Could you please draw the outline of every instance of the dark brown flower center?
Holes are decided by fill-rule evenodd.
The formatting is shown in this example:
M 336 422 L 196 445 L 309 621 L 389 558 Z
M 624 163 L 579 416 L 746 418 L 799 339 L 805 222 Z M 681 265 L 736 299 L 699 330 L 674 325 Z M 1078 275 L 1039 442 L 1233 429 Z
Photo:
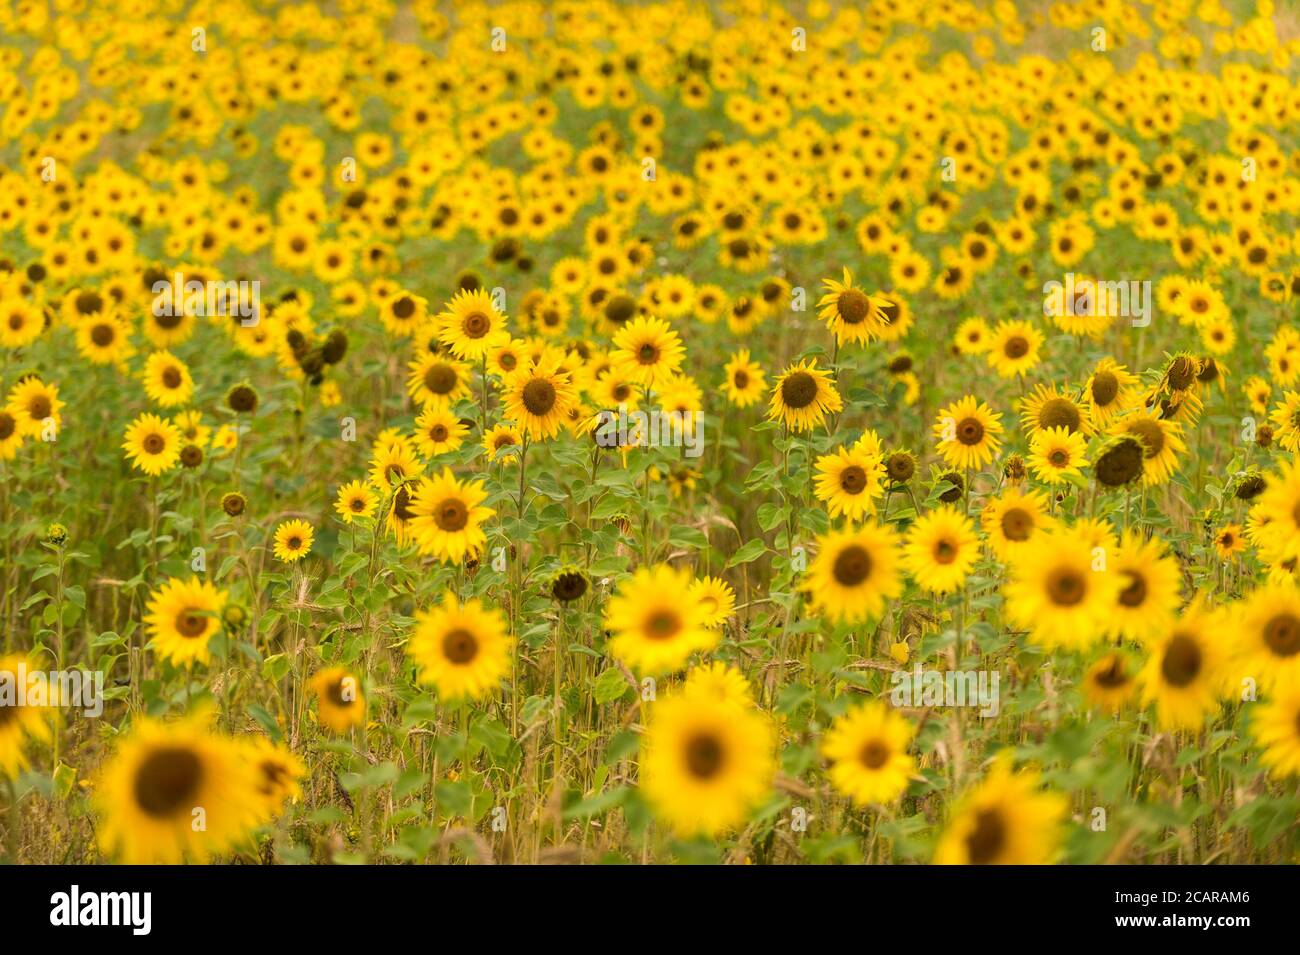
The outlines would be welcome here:
M 436 395 L 447 395 L 455 388 L 458 378 L 455 370 L 451 365 L 444 363 L 436 363 L 429 367 L 424 374 L 424 384 L 427 390 Z
M 538 417 L 543 417 L 550 413 L 555 406 L 557 398 L 556 390 L 551 382 L 544 379 L 536 379 L 529 382 L 524 388 L 522 394 L 522 401 L 526 410 L 531 414 Z
M 1200 646 L 1195 639 L 1184 634 L 1178 634 L 1173 637 L 1166 647 L 1161 665 L 1161 672 L 1165 681 L 1173 687 L 1180 688 L 1188 686 L 1194 682 L 1202 670 L 1203 656 Z
M 861 493 L 866 486 L 867 480 L 866 472 L 861 466 L 851 465 L 843 470 L 840 476 L 840 486 L 847 493 L 855 495 Z
M 193 639 L 202 635 L 207 630 L 207 618 L 202 615 L 192 608 L 187 608 L 176 617 L 175 626 L 178 632 L 184 637 Z
M 1018 542 L 1028 540 L 1035 526 L 1033 516 L 1026 510 L 1019 508 L 1010 508 L 1003 513 L 1001 521 L 1002 533 L 1007 540 Z
M 91 330 L 90 337 L 93 343 L 98 347 L 106 347 L 112 343 L 116 337 L 115 331 L 112 325 L 104 323 L 95 325 Z
M 462 665 L 469 663 L 477 656 L 479 648 L 478 641 L 474 634 L 464 628 L 460 628 L 449 631 L 444 637 L 442 643 L 443 655 L 452 663 Z
M 1060 569 L 1049 575 L 1047 582 L 1047 591 L 1052 602 L 1059 606 L 1074 606 L 1081 602 L 1086 594 L 1086 585 L 1080 574 L 1075 571 L 1067 569 Z
M 983 424 L 975 418 L 966 418 L 957 424 L 956 437 L 960 443 L 967 446 L 974 446 L 979 444 L 983 439 L 985 432 Z
M 1045 429 L 1056 427 L 1064 427 L 1071 433 L 1075 432 L 1081 426 L 1081 416 L 1078 408 L 1073 402 L 1061 397 L 1046 400 L 1039 409 L 1038 424 L 1040 428 Z
M 1139 420 L 1131 423 L 1128 429 L 1131 433 L 1136 434 L 1142 442 L 1146 459 L 1151 459 L 1160 454 L 1165 444 L 1164 432 L 1158 423 L 1153 420 Z
M 467 337 L 474 339 L 482 338 L 488 333 L 491 327 L 491 321 L 489 317 L 481 312 L 475 311 L 466 315 L 462 322 L 462 328 Z
M 725 760 L 725 753 L 721 744 L 716 737 L 708 733 L 701 733 L 691 737 L 686 746 L 685 755 L 687 768 L 692 775 L 701 780 L 711 779 L 722 770 Z
M 448 498 L 440 503 L 434 511 L 435 522 L 441 530 L 452 533 L 463 530 L 468 522 L 468 510 L 466 504 L 458 498 Z
M 1004 346 L 1004 353 L 1008 358 L 1015 359 L 1024 357 L 1028 352 L 1030 347 L 1028 340 L 1021 336 L 1013 336 L 1007 340 Z
M 164 437 L 155 432 L 145 436 L 142 442 L 143 449 L 149 454 L 154 455 L 160 454 L 164 449 L 166 445 Z
M 862 765 L 871 770 L 879 769 L 887 763 L 890 757 L 889 749 L 883 742 L 877 739 L 873 739 L 866 742 L 859 754 L 859 758 Z
M 142 811 L 153 818 L 165 818 L 193 808 L 203 780 L 203 767 L 197 755 L 191 750 L 180 747 L 163 747 L 155 750 L 147 755 L 135 773 L 134 794 L 136 803 Z
M 1272 618 L 1265 626 L 1263 635 L 1265 643 L 1274 654 L 1284 657 L 1293 656 L 1300 652 L 1300 620 L 1288 613 L 1282 613 Z
M 681 618 L 674 611 L 661 609 L 654 612 L 646 619 L 644 630 L 647 637 L 653 640 L 667 640 L 676 635 L 682 628 Z
M 859 545 L 854 544 L 846 547 L 836 556 L 832 571 L 835 580 L 844 587 L 856 587 L 869 578 L 873 564 L 871 556 L 865 548 Z
M 818 393 L 818 384 L 816 378 L 808 372 L 800 370 L 787 375 L 781 386 L 781 394 L 783 403 L 788 407 L 794 409 L 802 409 L 812 404 Z
M 1125 685 L 1130 681 L 1124 666 L 1123 660 L 1118 656 L 1107 657 L 1106 663 L 1094 672 L 1094 680 L 1097 685 L 1107 689 L 1116 689 Z
M 1008 835 L 1006 822 L 1000 812 L 994 808 L 979 810 L 976 815 L 974 828 L 966 837 L 967 851 L 972 864 L 982 865 L 994 862 L 1005 847 Z
M 1094 403 L 1100 407 L 1105 407 L 1112 403 L 1117 396 L 1119 388 L 1119 381 L 1116 375 L 1109 371 L 1099 371 L 1094 374 L 1091 387 L 1091 393 Z
M 1120 604 L 1127 607 L 1140 607 L 1146 599 L 1148 591 L 1146 580 L 1139 574 L 1131 570 L 1122 571 L 1129 582 L 1119 595 Z
M 849 289 L 839 294 L 836 301 L 836 305 L 840 318 L 847 324 L 855 325 L 863 322 L 868 316 L 870 309 L 870 300 L 864 293 L 855 289 Z

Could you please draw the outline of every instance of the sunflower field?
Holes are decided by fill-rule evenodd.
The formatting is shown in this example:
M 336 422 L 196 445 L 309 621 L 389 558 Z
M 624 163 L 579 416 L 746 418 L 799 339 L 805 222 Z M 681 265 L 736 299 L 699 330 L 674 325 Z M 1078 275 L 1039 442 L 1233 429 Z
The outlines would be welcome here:
M 1283 0 L 556 0 L 304 0 L 0 0 L 0 857 L 18 863 L 889 863 L 1296 863 L 1300 857 L 1300 6 Z

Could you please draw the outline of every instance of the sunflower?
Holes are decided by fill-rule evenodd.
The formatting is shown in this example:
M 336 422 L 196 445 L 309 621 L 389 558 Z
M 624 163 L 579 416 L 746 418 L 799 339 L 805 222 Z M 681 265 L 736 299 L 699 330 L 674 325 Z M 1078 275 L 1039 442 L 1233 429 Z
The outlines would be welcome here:
M 1287 681 L 1278 685 L 1271 699 L 1254 705 L 1250 722 L 1250 731 L 1257 744 L 1264 749 L 1259 760 L 1269 768 L 1273 776 L 1280 779 L 1289 776 L 1300 776 L 1300 682 Z
M 1269 418 L 1272 423 L 1275 439 L 1280 446 L 1293 453 L 1300 449 L 1300 393 L 1288 390 L 1284 394 L 1283 400 L 1271 411 Z
M 1004 588 L 1008 620 L 1029 632 L 1031 642 L 1053 649 L 1086 649 L 1105 632 L 1120 582 L 1113 573 L 1095 568 L 1094 549 L 1083 536 L 1071 528 L 1062 528 L 1035 535 L 1011 560 L 1008 580 Z
M 828 514 L 833 518 L 842 516 L 855 521 L 874 514 L 876 509 L 875 502 L 883 493 L 883 481 L 885 474 L 880 455 L 857 447 L 840 448 L 831 454 L 817 458 L 814 492 L 818 500 L 826 502 Z
M 1038 491 L 1025 492 L 1013 487 L 986 504 L 981 514 L 981 525 L 996 556 L 1005 562 L 1015 557 L 1039 535 L 1055 526 L 1057 521 L 1048 514 L 1048 501 L 1046 495 Z
M 751 707 L 755 705 L 752 688 L 743 673 L 734 666 L 719 661 L 694 667 L 688 672 L 682 688 L 683 695 L 687 697 L 701 697 L 714 701 L 730 703 L 742 707 Z
M 424 477 L 416 483 L 411 493 L 410 512 L 410 528 L 421 554 L 432 555 L 444 563 L 461 563 L 481 552 L 486 543 L 486 537 L 481 525 L 497 512 L 481 504 L 489 496 L 483 482 L 470 479 L 458 480 L 449 468 L 444 468 L 441 474 L 432 478 Z
M 680 836 L 713 836 L 739 825 L 769 790 L 775 771 L 775 734 L 766 714 L 758 709 L 711 699 L 697 693 L 666 698 L 653 706 L 646 730 L 641 765 L 641 789 L 654 811 Z
M 1218 712 L 1225 665 L 1225 645 L 1222 637 L 1226 622 L 1223 611 L 1209 609 L 1199 597 L 1151 644 L 1149 657 L 1140 674 L 1143 706 L 1154 704 L 1160 726 L 1167 729 L 1197 729 L 1203 725 L 1205 717 Z
M 76 327 L 76 339 L 78 352 L 94 365 L 118 364 L 131 355 L 130 338 L 130 326 L 113 312 L 109 311 L 83 322 Z
M 1119 415 L 1134 407 L 1140 399 L 1140 390 L 1137 376 L 1130 374 L 1125 368 L 1108 357 L 1102 359 L 1095 367 L 1084 386 L 1084 398 L 1089 410 L 1089 417 L 1100 427 L 1106 425 Z
M 1045 335 L 1026 320 L 1007 320 L 999 323 L 992 331 L 990 345 L 984 354 L 989 364 L 1002 378 L 1009 378 L 1024 374 L 1038 364 L 1040 358 L 1039 354 Z
M 407 383 L 407 392 L 422 406 L 447 406 L 469 395 L 469 369 L 466 364 L 438 354 L 427 353 L 410 362 Z
M 366 716 L 366 700 L 358 678 L 343 667 L 335 666 L 318 671 L 309 682 L 309 689 L 318 697 L 318 719 L 321 725 L 335 733 L 343 733 L 352 727 L 362 725 Z
M 1121 585 L 1111 612 L 1111 629 L 1115 634 L 1140 642 L 1148 642 L 1163 633 L 1173 621 L 1181 604 L 1182 571 L 1176 558 L 1166 553 L 1168 547 L 1157 537 L 1147 538 L 1133 531 L 1126 531 L 1110 563 L 1110 570 L 1120 579 Z
M 123 448 L 134 467 L 151 476 L 157 476 L 174 467 L 179 460 L 182 444 L 182 437 L 178 428 L 170 422 L 153 414 L 146 413 L 139 416 L 126 430 Z
M 1118 650 L 1113 650 L 1101 656 L 1089 666 L 1083 678 L 1082 689 L 1085 698 L 1092 707 L 1115 713 L 1132 699 L 1137 689 L 1136 674 L 1132 663 L 1127 654 Z
M 638 316 L 625 323 L 613 337 L 610 356 L 619 373 L 628 380 L 646 387 L 653 387 L 678 372 L 685 354 L 685 350 L 678 335 L 665 320 L 647 316 Z
M 723 392 L 729 402 L 741 408 L 750 406 L 760 400 L 766 388 L 764 371 L 760 365 L 750 359 L 749 349 L 738 349 L 730 358 L 724 368 L 725 382 L 723 388 Z
M 890 323 L 883 309 L 886 300 L 872 297 L 854 286 L 851 273 L 846 266 L 843 271 L 843 282 L 832 279 L 822 280 L 827 292 L 818 302 L 819 317 L 833 333 L 841 346 L 852 342 L 865 343 L 880 337 Z
M 260 823 L 263 813 L 255 768 L 238 741 L 212 733 L 204 726 L 208 713 L 201 713 L 174 724 L 140 716 L 103 769 L 94 787 L 94 803 L 100 819 L 97 829 L 103 851 L 126 864 L 176 864 L 186 861 L 203 862 L 230 849 Z
M 24 436 L 47 436 L 48 421 L 53 424 L 55 435 L 62 426 L 61 408 L 65 404 L 58 398 L 58 387 L 30 374 L 21 380 L 10 390 L 5 408 L 15 419 Z
M 211 428 L 203 424 L 201 413 L 196 410 L 188 410 L 174 415 L 171 421 L 180 432 L 184 442 L 203 448 L 207 446 L 211 437 Z
M 405 482 L 416 478 L 423 472 L 423 465 L 414 449 L 410 440 L 403 435 L 397 435 L 391 439 L 377 440 L 372 453 L 369 479 L 371 484 L 388 495 Z
M 277 744 L 263 735 L 250 738 L 242 736 L 243 756 L 252 766 L 256 792 L 262 801 L 262 814 L 266 819 L 275 818 L 286 801 L 297 801 L 302 795 L 301 781 L 307 776 L 307 768 L 303 761 L 282 744 Z
M 0 719 L 0 774 L 12 780 L 28 767 L 29 762 L 23 751 L 24 746 L 30 739 L 45 743 L 52 738 L 48 721 L 49 711 L 47 706 L 37 705 L 26 691 L 31 676 L 41 671 L 33 661 L 19 655 L 0 656 Z M 46 705 L 56 701 L 46 699 Z
M 489 462 L 494 462 L 504 455 L 507 461 L 518 461 L 518 454 L 506 454 L 508 449 L 521 447 L 523 440 L 523 435 L 517 428 L 509 424 L 499 424 L 489 429 L 484 435 L 482 446 L 487 453 Z
M 997 761 L 989 775 L 960 799 L 937 845 L 934 858 L 935 864 L 993 864 L 1036 865 L 1050 863 L 1055 859 L 1063 837 L 1062 826 L 1068 810 L 1068 801 L 1059 793 L 1042 791 L 1040 774 L 1031 770 L 1013 772 L 1010 761 L 1004 758 Z
M 378 505 L 377 497 L 367 484 L 359 480 L 353 480 L 339 488 L 334 507 L 340 518 L 346 523 L 351 524 L 358 517 L 370 518 L 374 516 Z
M 1251 511 L 1257 517 L 1258 531 L 1258 546 L 1268 553 L 1270 562 L 1279 562 L 1300 557 L 1300 460 L 1282 464 L 1278 473 L 1267 477 L 1265 489 L 1258 495 L 1258 504 Z
M 1081 477 L 1081 468 L 1086 467 L 1088 463 L 1085 456 L 1087 448 L 1084 436 L 1079 432 L 1072 433 L 1064 428 L 1045 428 L 1035 432 L 1031 438 L 1028 464 L 1037 478 L 1048 484 L 1065 483 L 1068 479 Z
M 187 366 L 168 351 L 155 351 L 147 359 L 144 371 L 144 383 L 147 396 L 156 403 L 164 407 L 172 407 L 187 404 L 193 396 L 194 386 L 193 380 Z
M 851 798 L 858 807 L 893 803 L 902 795 L 917 767 L 916 760 L 907 751 L 916 731 L 909 721 L 880 701 L 872 701 L 858 706 L 835 719 L 822 741 L 821 752 L 831 763 L 827 776 L 837 791 Z
M 631 578 L 623 581 L 609 601 L 604 616 L 605 629 L 610 632 L 608 645 L 610 653 L 621 662 L 640 673 L 652 676 L 680 669 L 694 652 L 711 649 L 720 640 L 720 631 L 709 624 L 715 615 L 703 601 L 690 599 L 692 580 L 689 571 L 677 569 L 666 563 L 650 567 L 639 567 Z
M 1143 483 L 1149 486 L 1166 482 L 1177 466 L 1177 455 L 1187 449 L 1181 438 L 1182 425 L 1165 417 L 1158 417 L 1145 409 L 1125 415 L 1115 421 L 1113 433 L 1130 435 L 1140 440 L 1144 446 Z
M 274 533 L 274 554 L 279 560 L 290 563 L 300 560 L 310 551 L 314 538 L 314 530 L 309 523 L 301 519 L 292 519 L 279 524 Z
M 985 319 L 981 317 L 975 316 L 963 320 L 954 334 L 954 345 L 958 352 L 965 355 L 975 355 L 984 353 L 989 349 L 992 338 L 992 333 Z
M 902 592 L 902 581 L 899 571 L 899 550 L 897 533 L 891 525 L 868 523 L 856 529 L 834 530 L 818 538 L 816 557 L 808 569 L 802 588 L 810 593 L 810 601 L 815 611 L 824 613 L 835 621 L 861 622 L 881 614 L 886 600 L 896 598 Z
M 688 598 L 699 603 L 705 611 L 704 625 L 708 627 L 722 627 L 734 613 L 735 601 L 735 593 L 732 587 L 723 580 L 710 576 L 693 580 L 688 593 Z
M 499 610 L 483 606 L 479 600 L 471 599 L 461 604 L 452 591 L 447 591 L 438 608 L 416 611 L 414 632 L 406 646 L 406 652 L 418 667 L 420 682 L 434 686 L 442 700 L 481 699 L 499 689 L 501 678 L 510 671 L 512 642 L 505 619 Z
M 1262 689 L 1269 690 L 1281 681 L 1300 682 L 1300 593 L 1293 580 L 1266 583 L 1254 590 L 1238 605 L 1230 618 L 1232 625 L 1229 630 L 1235 667 L 1240 675 L 1253 677 Z
M 1129 484 L 1142 475 L 1146 451 L 1146 444 L 1133 434 L 1104 437 L 1093 458 L 1093 472 L 1099 485 L 1109 488 L 1121 487 Z
M 439 315 L 440 341 L 449 348 L 458 359 L 478 361 L 509 341 L 510 336 L 506 326 L 506 317 L 496 309 L 491 295 L 481 289 L 460 291 L 449 301 L 444 312 Z
M 1022 431 L 1031 438 L 1037 431 L 1048 428 L 1062 428 L 1070 433 L 1081 432 L 1086 435 L 1093 431 L 1087 410 L 1066 391 L 1057 387 L 1037 384 L 1031 393 L 1018 402 Z
M 940 454 L 949 466 L 966 470 L 979 469 L 988 463 L 999 453 L 1001 445 L 997 436 L 1002 433 L 1001 414 L 995 413 L 984 403 L 971 396 L 966 396 L 938 412 L 934 428 Z
M 25 439 L 16 417 L 6 409 L 0 407 L 0 461 L 13 459 Z
M 827 413 L 837 413 L 843 409 L 842 399 L 828 373 L 817 369 L 815 358 L 810 362 L 801 361 L 788 367 L 778 379 L 772 391 L 768 418 L 781 420 L 791 431 L 806 431 L 823 424 Z
M 902 565 L 923 588 L 938 593 L 948 593 L 961 588 L 979 556 L 980 542 L 973 523 L 967 516 L 951 506 L 942 506 L 921 516 L 908 529 L 902 556 Z
M 463 443 L 469 432 L 469 427 L 446 406 L 428 405 L 418 416 L 415 423 L 415 442 L 420 453 L 427 458 L 432 459 L 459 448 Z
M 178 666 L 190 666 L 194 663 L 206 664 L 209 660 L 209 643 L 221 628 L 221 617 L 227 598 L 226 592 L 217 590 L 213 584 L 193 576 L 187 581 L 177 578 L 170 579 L 150 596 L 144 620 L 153 650 L 159 656 Z
M 1213 541 L 1216 552 L 1221 560 L 1228 560 L 1246 549 L 1246 542 L 1243 536 L 1241 525 L 1234 523 L 1229 523 L 1218 530 Z
M 0 347 L 11 349 L 23 348 L 31 344 L 39 338 L 45 327 L 45 318 L 41 310 L 37 305 L 18 299 L 11 299 L 0 305 Z
M 531 439 L 537 441 L 551 439 L 557 435 L 569 412 L 579 401 L 577 389 L 573 385 L 569 374 L 560 370 L 561 355 L 553 355 L 536 364 L 524 366 L 507 376 L 503 384 L 502 396 L 503 414 Z

